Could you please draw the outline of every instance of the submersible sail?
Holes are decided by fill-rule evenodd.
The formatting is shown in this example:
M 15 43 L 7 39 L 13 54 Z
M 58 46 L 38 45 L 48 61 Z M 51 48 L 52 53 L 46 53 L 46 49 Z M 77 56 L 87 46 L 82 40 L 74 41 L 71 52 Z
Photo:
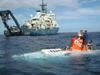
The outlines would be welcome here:
M 20 35 L 25 36 L 29 36 L 44 35 L 50 35 L 57 34 L 58 31 L 60 27 L 56 21 L 55 18 L 55 12 L 54 14 L 51 10 L 50 13 L 48 13 L 45 7 L 46 6 L 48 5 L 46 4 L 45 3 L 44 5 L 43 0 L 42 1 L 42 5 L 40 5 L 42 9 L 42 13 L 40 10 L 37 11 L 35 17 L 32 16 L 34 15 L 30 15 L 31 19 L 31 20 L 24 21 L 22 26 L 21 27 L 11 11 L 10 10 L 0 11 L 0 15 L 4 24 L 7 29 L 7 30 L 4 31 L 4 34 L 7 36 L 19 36 Z M 11 16 L 14 21 L 16 25 L 17 26 L 9 26 L 7 23 L 8 19 L 9 21 L 9 16 Z

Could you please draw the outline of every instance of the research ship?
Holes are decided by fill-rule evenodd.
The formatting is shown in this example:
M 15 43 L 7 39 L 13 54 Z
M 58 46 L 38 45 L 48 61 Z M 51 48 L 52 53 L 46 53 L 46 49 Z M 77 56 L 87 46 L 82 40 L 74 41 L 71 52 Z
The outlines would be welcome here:
M 44 4 L 43 0 L 42 1 L 42 5 L 40 5 L 42 9 L 41 11 L 39 10 L 36 11 L 36 14 L 33 18 L 33 15 L 30 15 L 30 18 L 32 19 L 22 22 L 22 23 L 21 27 L 11 11 L 9 10 L 0 11 L 0 15 L 3 22 L 3 23 L 7 29 L 8 30 L 4 30 L 4 34 L 7 36 L 33 36 L 46 35 L 50 35 L 57 34 L 58 31 L 60 27 L 56 21 L 55 15 L 56 14 L 51 11 L 48 13 L 46 8 L 47 4 Z M 10 15 L 14 21 L 16 25 L 17 26 L 9 26 L 7 23 L 8 20 L 10 20 L 9 17 Z

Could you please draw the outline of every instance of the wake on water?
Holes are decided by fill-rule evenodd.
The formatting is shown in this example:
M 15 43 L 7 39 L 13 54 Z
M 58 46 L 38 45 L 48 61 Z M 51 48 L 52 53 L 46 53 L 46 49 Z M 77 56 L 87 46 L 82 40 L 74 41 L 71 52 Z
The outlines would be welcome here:
M 83 57 L 88 56 L 89 57 L 97 55 L 96 56 L 99 54 L 100 54 L 100 50 L 89 50 L 87 51 L 82 51 L 76 52 L 72 52 L 64 54 L 57 54 L 47 55 L 43 53 L 40 51 L 39 52 L 27 53 L 19 55 L 14 55 L 11 57 L 15 60 L 24 60 L 30 62 L 32 62 L 40 64 L 42 63 L 43 64 L 50 62 L 49 63 L 53 62 L 57 63 L 60 62 L 64 61 L 63 62 L 67 60 L 67 61 L 74 57 L 81 57 L 79 56 Z

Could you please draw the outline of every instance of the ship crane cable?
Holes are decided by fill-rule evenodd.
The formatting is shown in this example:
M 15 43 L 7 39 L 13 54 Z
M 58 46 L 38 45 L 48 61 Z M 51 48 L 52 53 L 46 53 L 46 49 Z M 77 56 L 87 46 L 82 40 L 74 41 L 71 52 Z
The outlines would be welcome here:
M 3 22 L 7 22 L 7 15 L 5 13 L 1 13 L 1 17 Z

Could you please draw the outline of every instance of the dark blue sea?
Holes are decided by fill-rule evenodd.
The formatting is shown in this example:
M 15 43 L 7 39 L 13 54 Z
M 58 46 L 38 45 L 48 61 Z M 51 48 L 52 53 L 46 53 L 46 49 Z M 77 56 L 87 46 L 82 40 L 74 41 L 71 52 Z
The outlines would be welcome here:
M 77 54 L 63 55 L 54 56 L 56 55 L 50 56 L 46 55 L 46 56 L 41 53 L 41 50 L 44 49 L 50 49 L 63 48 L 68 45 L 69 45 L 71 38 L 76 37 L 77 33 L 58 33 L 57 35 L 41 36 L 19 36 L 7 37 L 3 35 L 0 35 L 0 75 L 100 75 L 100 50 L 99 52 L 100 46 L 100 32 L 90 32 L 89 35 L 89 41 L 92 40 L 93 42 L 93 44 L 97 45 L 96 50 L 92 51 L 88 53 Z

